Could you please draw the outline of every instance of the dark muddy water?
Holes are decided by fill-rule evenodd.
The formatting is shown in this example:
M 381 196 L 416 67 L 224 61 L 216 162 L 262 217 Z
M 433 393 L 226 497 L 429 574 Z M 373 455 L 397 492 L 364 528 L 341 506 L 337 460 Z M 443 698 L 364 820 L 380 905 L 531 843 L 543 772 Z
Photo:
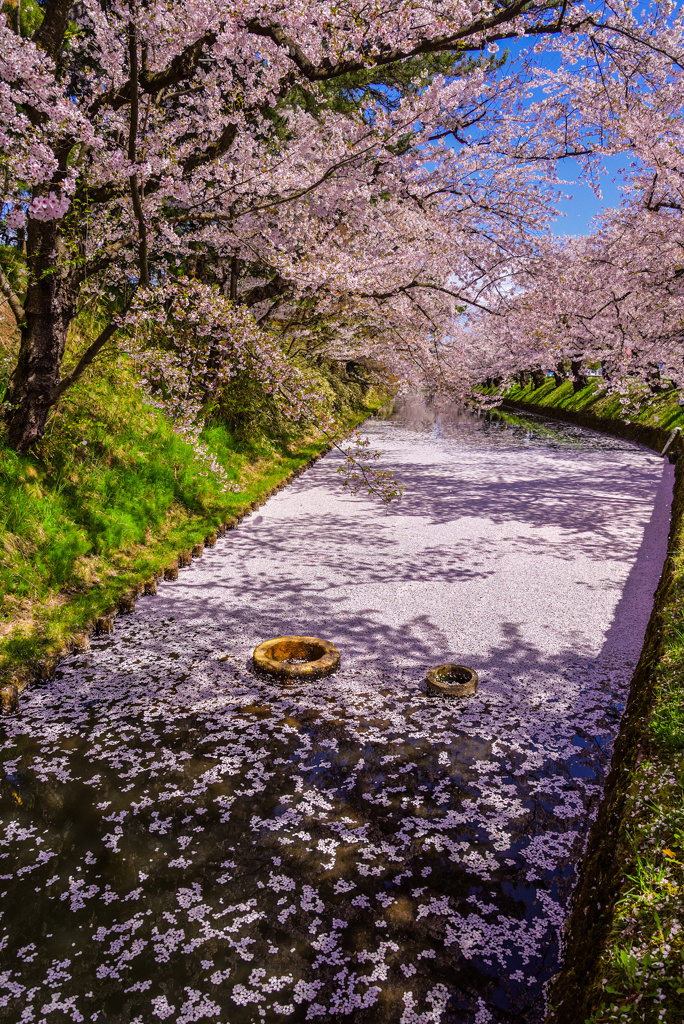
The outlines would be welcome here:
M 0 1020 L 16 1022 L 256 1022 L 334 1020 L 404 1024 L 538 1022 L 544 1013 L 543 985 L 558 968 L 560 931 L 589 825 L 596 808 L 666 550 L 672 467 L 638 446 L 547 422 L 517 427 L 402 402 L 391 419 L 371 421 L 368 430 L 406 487 L 404 500 L 389 510 L 341 491 L 334 456 L 323 460 L 168 585 L 117 622 L 115 634 L 64 661 L 55 680 L 24 693 L 19 715 L 0 723 L 2 770 Z M 248 657 L 261 640 L 289 633 L 324 636 L 343 654 L 340 673 L 320 682 L 282 686 L 253 676 Z M 425 695 L 425 670 L 447 659 L 471 665 L 481 674 L 478 694 L 458 702 Z

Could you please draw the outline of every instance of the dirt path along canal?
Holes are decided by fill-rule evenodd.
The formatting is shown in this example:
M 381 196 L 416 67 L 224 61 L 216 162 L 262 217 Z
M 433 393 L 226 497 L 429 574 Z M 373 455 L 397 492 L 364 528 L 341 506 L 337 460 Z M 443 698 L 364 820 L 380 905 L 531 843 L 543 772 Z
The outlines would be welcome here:
M 128 616 L 117 621 L 115 634 L 63 662 L 55 679 L 25 692 L 19 715 L 0 724 L 3 778 L 0 859 L 0 1021 L 156 1024 L 330 1021 L 467 1024 L 538 1022 L 544 1014 L 543 985 L 558 968 L 560 931 L 588 828 L 598 800 L 665 554 L 672 483 L 671 466 L 641 447 L 553 423 L 517 428 L 455 414 L 438 416 L 407 400 L 389 421 L 371 421 L 368 431 L 406 487 L 404 500 L 389 510 L 341 490 L 335 456 L 324 459 Z M 320 682 L 283 686 L 253 676 L 248 658 L 259 641 L 284 634 L 319 635 L 335 642 L 343 656 L 340 673 Z M 444 661 L 464 662 L 481 674 L 477 695 L 456 701 L 425 695 L 426 669 Z

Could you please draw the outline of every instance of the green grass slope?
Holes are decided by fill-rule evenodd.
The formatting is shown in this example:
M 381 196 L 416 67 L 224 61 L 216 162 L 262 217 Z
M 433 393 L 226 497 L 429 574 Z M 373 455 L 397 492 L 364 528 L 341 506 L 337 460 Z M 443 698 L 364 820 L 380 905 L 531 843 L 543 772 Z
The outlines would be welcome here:
M 156 574 L 225 521 L 243 512 L 248 506 L 327 446 L 329 439 L 312 427 L 272 433 L 260 422 L 237 438 L 221 423 L 205 429 L 203 439 L 240 491 L 221 491 L 221 484 L 161 413 L 144 404 L 131 367 L 114 354 L 97 365 L 63 400 L 50 421 L 45 438 L 30 457 L 17 455 L 0 436 L 0 682 L 14 680 L 20 683 L 75 645 L 84 644 L 96 618 L 115 608 L 121 596 Z M 387 393 L 345 382 L 329 367 L 320 370 L 321 389 L 329 395 L 340 436 L 386 402 Z M 0 399 L 11 368 L 16 341 L 8 330 L 0 334 Z
M 669 430 L 684 425 L 684 408 L 678 405 L 679 393 L 675 389 L 654 394 L 646 393 L 640 395 L 627 404 L 623 404 L 619 396 L 606 394 L 600 377 L 595 377 L 580 391 L 574 393 L 572 381 L 565 381 L 560 387 L 556 387 L 553 378 L 547 378 L 547 382 L 540 388 L 535 388 L 533 384 L 513 386 L 505 392 L 505 400 L 520 401 L 558 411 L 587 412 L 609 419 L 618 419 L 631 423 L 658 427 Z

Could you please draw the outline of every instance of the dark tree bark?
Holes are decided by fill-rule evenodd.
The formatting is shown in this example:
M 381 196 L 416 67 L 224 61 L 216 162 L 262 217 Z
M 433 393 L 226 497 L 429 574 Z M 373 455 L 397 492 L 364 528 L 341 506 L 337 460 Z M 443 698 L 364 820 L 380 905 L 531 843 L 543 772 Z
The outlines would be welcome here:
M 654 364 L 649 364 L 649 368 L 646 377 L 650 392 L 656 394 L 664 388 L 659 367 Z
M 60 393 L 60 371 L 69 328 L 76 314 L 79 283 L 64 249 L 59 222 L 30 219 L 25 230 L 26 258 L 29 272 L 27 293 L 23 305 L 15 294 L 10 294 L 1 282 L 20 329 L 21 338 L 19 354 L 7 400 L 9 407 L 7 416 L 9 441 L 17 451 L 24 452 L 43 437 L 49 411 Z M 47 0 L 43 12 L 43 19 L 33 36 L 34 43 L 57 63 L 66 33 L 72 0 Z M 58 168 L 52 181 L 51 186 L 60 184 L 66 171 L 69 148 L 59 145 L 55 151 Z M 27 109 L 29 117 L 38 116 L 29 105 Z
M 567 378 L 567 374 L 566 369 L 563 363 L 558 363 L 554 372 L 554 381 L 557 388 L 561 386 Z
M 237 257 L 233 256 L 231 261 L 229 299 L 235 303 L 237 300 L 238 272 L 238 264 Z
M 546 379 L 544 371 L 540 369 L 536 369 L 531 373 L 533 384 L 535 389 L 541 388 L 545 383 Z
M 61 366 L 69 327 L 75 315 L 78 289 L 70 272 L 60 269 L 59 241 L 56 223 L 30 220 L 27 233 L 27 251 L 30 274 L 23 319 L 20 324 L 21 338 L 19 355 L 8 399 L 10 407 L 8 417 L 9 441 L 17 451 L 24 452 L 43 437 L 49 411 L 58 396 Z
M 588 379 L 585 374 L 582 373 L 582 364 L 581 360 L 572 360 L 570 365 L 571 367 L 571 372 L 574 378 L 573 383 L 573 391 L 576 393 L 588 385 Z

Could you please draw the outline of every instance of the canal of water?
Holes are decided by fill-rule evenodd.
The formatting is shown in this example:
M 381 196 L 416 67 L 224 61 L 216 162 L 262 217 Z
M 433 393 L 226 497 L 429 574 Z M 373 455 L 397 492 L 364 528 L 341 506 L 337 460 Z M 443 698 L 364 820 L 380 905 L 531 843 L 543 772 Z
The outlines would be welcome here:
M 20 714 L 0 722 L 2 793 L 0 828 L 0 1021 L 156 1024 L 344 1021 L 397 1024 L 534 1024 L 544 1017 L 544 986 L 559 967 L 559 940 L 578 864 L 598 801 L 665 556 L 673 476 L 670 464 L 637 445 L 543 420 L 517 425 L 446 410 L 439 413 L 409 399 L 398 402 L 392 416 L 367 423 L 368 434 L 405 487 L 403 501 L 389 508 L 341 489 L 336 455 L 327 456 L 149 599 L 86 652 L 66 658 L 51 682 L 32 686 L 22 697 Z M 336 643 L 342 655 L 342 670 L 326 680 L 284 686 L 253 675 L 250 652 L 262 640 L 286 634 L 318 635 Z M 478 693 L 462 700 L 427 696 L 425 670 L 447 660 L 471 665 L 481 676 Z

